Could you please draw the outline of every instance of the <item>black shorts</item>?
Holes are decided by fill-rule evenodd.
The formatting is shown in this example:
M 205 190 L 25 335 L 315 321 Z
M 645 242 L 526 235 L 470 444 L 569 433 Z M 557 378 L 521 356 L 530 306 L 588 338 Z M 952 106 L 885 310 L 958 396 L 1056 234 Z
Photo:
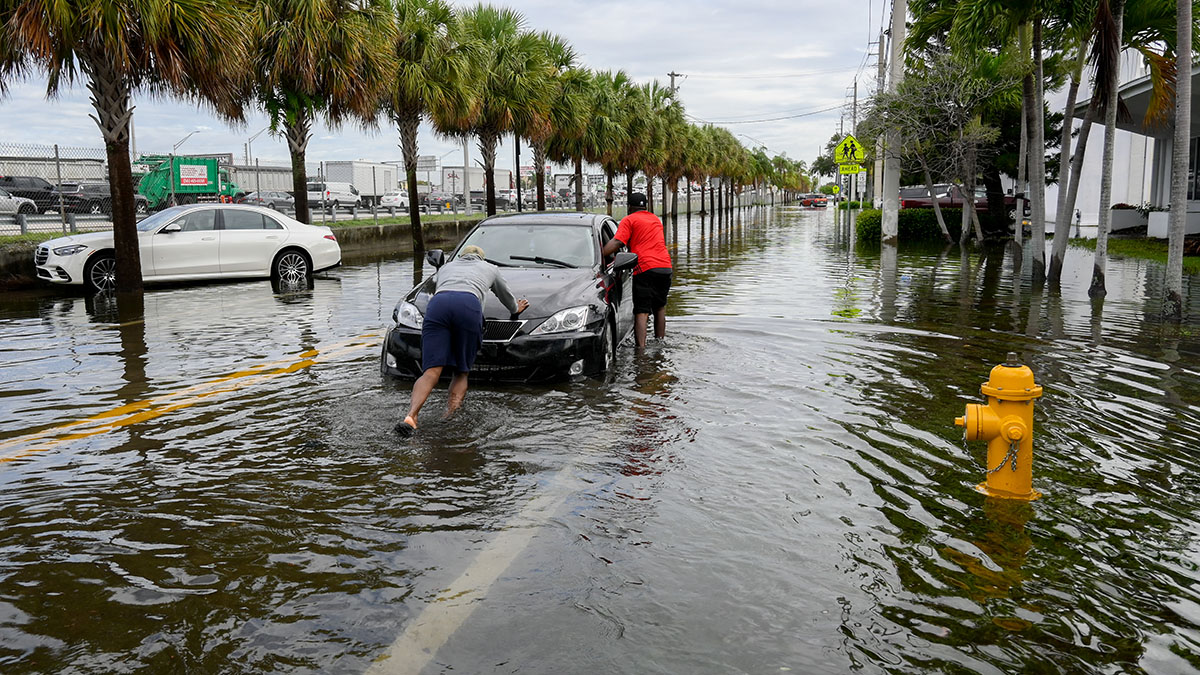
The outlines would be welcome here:
M 672 268 L 654 268 L 633 276 L 632 282 L 633 312 L 637 314 L 649 314 L 665 307 L 668 293 L 672 283 Z

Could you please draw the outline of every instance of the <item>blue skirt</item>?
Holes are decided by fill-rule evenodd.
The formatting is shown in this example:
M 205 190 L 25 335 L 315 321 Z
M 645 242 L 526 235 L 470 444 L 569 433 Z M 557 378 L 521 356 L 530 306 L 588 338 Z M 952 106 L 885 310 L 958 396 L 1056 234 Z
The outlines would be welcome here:
M 477 297 L 469 292 L 445 291 L 434 294 L 426 309 L 422 331 L 422 369 L 427 370 L 434 367 L 447 367 L 459 372 L 467 372 L 471 369 L 482 342 L 483 318 L 482 306 Z

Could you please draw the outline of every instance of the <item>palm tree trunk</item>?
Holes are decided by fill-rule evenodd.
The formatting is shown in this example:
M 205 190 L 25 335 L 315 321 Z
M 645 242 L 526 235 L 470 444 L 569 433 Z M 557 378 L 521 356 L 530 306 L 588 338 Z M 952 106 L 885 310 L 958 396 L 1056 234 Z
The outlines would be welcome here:
M 633 194 L 633 177 L 635 172 L 632 170 L 626 170 L 625 174 L 626 178 L 626 192 L 627 198 Z
M 662 189 L 661 193 L 662 197 L 662 218 L 666 220 L 668 212 L 668 179 L 665 175 L 661 177 Z
M 1032 84 L 1031 77 L 1022 78 L 1022 97 L 1019 152 L 1017 159 L 1018 166 L 1016 190 L 1018 196 L 1015 201 L 1014 226 L 1014 243 L 1019 247 L 1023 245 L 1024 215 L 1027 194 L 1028 162 L 1029 134 L 1030 127 L 1028 121 L 1029 107 L 1032 96 Z M 1019 53 L 1024 54 L 1029 51 L 1025 40 L 1024 25 L 1018 28 Z
M 108 59 L 101 58 L 85 64 L 92 105 L 96 112 L 95 120 L 104 138 L 110 186 L 115 258 L 115 290 L 120 293 L 140 293 L 143 289 L 134 192 L 129 151 L 130 132 L 129 125 L 133 109 L 129 104 L 130 86 L 116 71 Z
M 614 172 L 611 170 L 606 169 L 606 214 L 611 217 L 613 212 L 614 194 L 613 188 Z
M 1183 248 L 1187 217 L 1187 190 L 1190 143 L 1192 48 L 1192 9 L 1190 1 L 1177 2 L 1177 28 L 1176 101 L 1171 191 L 1167 265 L 1165 287 L 1164 315 L 1172 319 L 1180 319 L 1182 315 L 1182 271 Z
M 307 196 L 307 178 L 305 164 L 306 147 L 311 137 L 310 129 L 311 123 L 306 113 L 302 111 L 297 111 L 294 120 L 286 124 L 285 135 L 291 156 L 294 198 L 295 219 L 303 223 L 311 223 L 311 218 Z
M 708 180 L 709 204 L 710 205 L 709 212 L 712 217 L 715 217 L 717 212 L 716 203 L 716 195 L 714 178 L 710 177 Z
M 670 215 L 673 220 L 677 219 L 678 213 L 678 180 L 676 180 L 672 183 L 671 190 L 671 206 Z
M 1113 161 L 1117 114 L 1119 68 L 1113 67 L 1109 76 L 1108 89 L 1108 99 L 1105 103 L 1105 136 L 1102 165 L 1101 187 L 1098 232 L 1095 250 L 1093 272 L 1088 294 L 1093 298 L 1103 298 L 1106 294 L 1106 268 L 1108 235 L 1111 224 L 1112 178 Z M 1124 0 L 1114 0 L 1111 5 L 1117 40 L 1122 38 Z
M 1052 285 L 1060 282 L 1063 262 L 1067 246 L 1071 206 L 1068 206 L 1069 190 L 1063 187 L 1074 181 L 1078 185 L 1073 174 L 1073 161 L 1069 161 L 1071 154 L 1072 126 L 1071 122 L 1086 61 L 1087 51 L 1087 41 L 1081 39 L 1064 110 L 1059 159 L 1060 172 L 1058 184 L 1060 188 L 1057 202 L 1051 260 L 1049 269 L 1048 280 Z M 1081 129 L 1081 141 L 1085 138 Z M 1090 122 L 1085 122 L 1089 127 Z
M 654 213 L 653 187 L 654 181 L 652 177 L 648 176 L 647 175 L 646 180 L 647 209 L 650 213 Z
M 493 178 L 497 147 L 499 136 L 497 132 L 490 130 L 481 130 L 478 134 L 478 146 L 484 163 L 484 181 L 486 188 L 486 215 L 491 216 L 496 215 L 495 187 Z M 470 170 L 465 167 L 464 171 Z M 466 199 L 470 199 L 469 194 Z
M 1044 284 L 1046 271 L 1045 258 L 1045 186 L 1046 182 L 1045 159 L 1045 133 L 1044 128 L 1045 116 L 1042 38 L 1042 19 L 1040 15 L 1033 20 L 1033 52 L 1034 58 L 1033 89 L 1033 117 L 1031 129 L 1029 170 L 1032 181 L 1031 216 L 1032 244 L 1032 281 L 1035 288 Z
M 1065 209 L 1069 218 L 1075 209 L 1082 172 L 1082 168 L 1091 131 L 1099 114 L 1099 100 L 1093 95 L 1086 112 L 1082 123 L 1071 163 L 1067 200 Z
M 545 162 L 546 158 L 544 141 L 540 141 L 532 144 L 535 167 L 537 203 L 537 211 L 545 211 Z
M 575 204 L 577 212 L 583 212 L 583 182 L 582 157 L 575 157 Z
M 410 228 L 414 257 L 419 260 L 424 256 L 425 248 L 423 229 L 420 218 L 420 200 L 417 184 L 417 168 L 418 144 L 417 137 L 420 115 L 414 111 L 409 111 L 398 116 L 397 122 L 400 133 L 400 142 L 405 169 L 409 204 Z

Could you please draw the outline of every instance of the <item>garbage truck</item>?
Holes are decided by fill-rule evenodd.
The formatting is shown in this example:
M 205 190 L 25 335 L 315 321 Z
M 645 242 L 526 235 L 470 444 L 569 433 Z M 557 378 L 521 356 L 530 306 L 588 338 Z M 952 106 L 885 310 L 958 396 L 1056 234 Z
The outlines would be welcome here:
M 238 186 L 230 181 L 227 169 L 219 166 L 217 158 L 182 156 L 142 155 L 134 164 L 136 168 L 143 168 L 144 173 L 138 182 L 138 193 L 146 197 L 150 210 L 156 210 L 176 204 L 233 201 L 242 191 Z

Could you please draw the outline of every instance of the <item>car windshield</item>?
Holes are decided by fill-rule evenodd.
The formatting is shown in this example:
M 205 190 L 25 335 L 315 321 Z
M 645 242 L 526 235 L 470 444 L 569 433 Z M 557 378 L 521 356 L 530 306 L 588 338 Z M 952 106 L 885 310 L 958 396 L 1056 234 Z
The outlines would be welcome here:
M 163 210 L 151 215 L 137 223 L 137 230 L 143 232 L 149 232 L 170 221 L 177 217 L 188 209 L 181 207 L 174 207 Z
M 487 259 L 505 266 L 528 267 L 561 267 L 565 264 L 574 267 L 592 267 L 596 262 L 597 256 L 591 228 L 580 226 L 539 224 L 535 225 L 503 225 L 483 226 L 474 231 L 462 244 L 479 246 L 485 253 Z M 536 262 L 530 258 L 541 258 L 547 262 Z

